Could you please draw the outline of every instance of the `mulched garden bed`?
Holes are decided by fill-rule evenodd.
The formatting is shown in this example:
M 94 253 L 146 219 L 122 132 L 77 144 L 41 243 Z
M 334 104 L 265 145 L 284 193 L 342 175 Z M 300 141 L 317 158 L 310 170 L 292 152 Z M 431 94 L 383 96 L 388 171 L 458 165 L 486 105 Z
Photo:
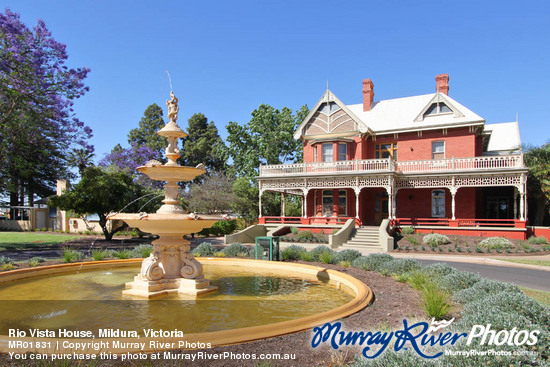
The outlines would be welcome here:
M 433 248 L 423 243 L 422 239 L 427 234 L 421 233 L 403 234 L 396 237 L 397 247 L 391 252 L 396 253 L 411 253 L 434 254 L 450 254 L 454 255 L 483 256 L 491 255 L 506 256 L 539 255 L 550 254 L 550 244 L 532 244 L 526 241 L 521 240 L 509 239 L 514 247 L 510 249 L 488 249 L 480 246 L 480 242 L 489 237 L 453 235 L 447 236 L 452 241 L 448 244 L 442 245 Z
M 235 366 L 274 367 L 297 366 L 328 366 L 340 364 L 344 362 L 352 362 L 355 355 L 361 351 L 357 348 L 344 346 L 338 352 L 325 345 L 320 346 L 315 349 L 311 348 L 312 331 L 301 332 L 248 343 L 202 350 L 206 353 L 222 353 L 227 352 L 235 354 L 264 354 L 279 353 L 296 354 L 296 359 L 287 361 L 235 360 L 228 359 L 218 360 L 196 360 L 192 362 L 164 361 L 151 361 L 126 363 L 110 361 L 105 361 L 93 366 L 179 366 L 183 365 L 196 366 Z M 364 309 L 342 320 L 343 329 L 348 331 L 385 330 L 402 326 L 405 318 L 409 320 L 426 320 L 426 315 L 421 306 L 420 295 L 407 284 L 397 282 L 392 277 L 385 277 L 376 272 L 365 271 L 357 268 L 343 268 L 339 266 L 316 263 L 298 262 L 338 270 L 351 275 L 362 281 L 370 287 L 375 295 L 374 302 Z M 22 361 L 12 361 L 7 354 L 0 354 L 0 366 L 20 366 Z M 38 362 L 34 363 L 29 360 L 23 365 L 28 366 L 43 366 Z M 75 367 L 87 365 L 75 363 Z M 179 349 L 173 353 L 183 353 Z M 194 355 L 200 351 L 190 351 Z

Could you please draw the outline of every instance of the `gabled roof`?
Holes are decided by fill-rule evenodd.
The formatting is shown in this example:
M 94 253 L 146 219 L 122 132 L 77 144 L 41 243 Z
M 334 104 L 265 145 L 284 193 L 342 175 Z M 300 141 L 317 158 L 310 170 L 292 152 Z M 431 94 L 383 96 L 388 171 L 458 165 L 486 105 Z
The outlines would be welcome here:
M 373 103 L 370 111 L 363 111 L 363 104 L 345 105 L 329 90 L 326 91 L 294 134 L 295 139 L 301 138 L 308 123 L 323 103 L 335 102 L 358 123 L 359 133 L 382 134 L 414 131 L 477 125 L 483 125 L 486 121 L 481 117 L 452 98 L 442 93 L 437 93 L 378 101 Z M 453 112 L 444 114 L 426 116 L 424 115 L 433 103 L 444 103 Z
M 444 128 L 483 124 L 485 120 L 452 98 L 442 93 L 433 93 L 424 95 L 378 101 L 373 104 L 370 111 L 363 111 L 363 104 L 349 105 L 348 108 L 358 116 L 361 120 L 377 134 L 386 133 L 392 133 L 422 130 L 427 130 L 437 128 Z M 422 116 L 426 111 L 435 101 L 444 102 L 454 113 L 429 116 Z
M 319 109 L 323 103 L 327 103 L 334 102 L 343 110 L 358 124 L 359 130 L 362 133 L 372 133 L 372 130 L 361 121 L 350 109 L 327 88 L 325 92 L 316 104 L 310 111 L 302 123 L 294 133 L 294 139 L 300 139 L 303 134 L 305 128 L 315 114 Z
M 514 151 L 520 150 L 521 144 L 518 123 L 517 121 L 513 122 L 490 124 L 486 124 L 484 132 L 490 135 L 486 153 L 491 154 L 508 153 Z

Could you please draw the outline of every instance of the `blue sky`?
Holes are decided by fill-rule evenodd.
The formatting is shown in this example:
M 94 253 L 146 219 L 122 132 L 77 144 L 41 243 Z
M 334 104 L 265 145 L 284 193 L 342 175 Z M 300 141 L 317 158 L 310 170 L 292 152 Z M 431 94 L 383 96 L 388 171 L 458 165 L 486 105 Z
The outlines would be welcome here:
M 252 111 L 264 102 L 278 108 L 287 106 L 295 110 L 305 103 L 312 108 L 324 91 L 328 80 L 332 91 L 346 104 L 362 103 L 362 79 L 373 79 L 376 100 L 430 93 L 435 90 L 435 74 L 450 73 L 450 96 L 486 119 L 487 123 L 514 121 L 518 113 L 522 142 L 540 145 L 550 139 L 550 131 L 547 112 L 550 84 L 550 4 L 545 1 L 324 1 L 128 1 L 6 0 L 2 5 L 20 14 L 26 25 L 33 26 L 38 18 L 43 19 L 57 40 L 68 45 L 69 67 L 86 66 L 92 69 L 87 81 L 91 91 L 76 102 L 78 117 L 94 129 L 94 143 L 98 161 L 118 143 L 127 144 L 127 132 L 135 127 L 149 103 L 157 103 L 164 108 L 170 89 L 165 69 L 170 72 L 174 91 L 180 102 L 179 124 L 185 129 L 192 113 L 201 112 L 216 123 L 222 137 L 226 137 L 225 126 L 229 121 L 248 122 Z

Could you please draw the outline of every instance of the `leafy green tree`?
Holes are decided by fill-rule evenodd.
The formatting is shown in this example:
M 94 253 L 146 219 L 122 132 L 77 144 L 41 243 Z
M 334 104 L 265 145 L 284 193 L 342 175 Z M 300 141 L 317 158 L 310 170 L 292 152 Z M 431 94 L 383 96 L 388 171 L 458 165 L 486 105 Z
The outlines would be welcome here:
M 536 205 L 528 207 L 535 209 L 531 215 L 533 224 L 538 225 L 548 224 L 550 213 L 549 214 L 550 202 L 550 142 L 539 147 L 531 146 L 525 149 L 524 159 L 525 163 L 529 168 L 528 179 L 528 195 Z
M 232 188 L 232 181 L 224 174 L 220 172 L 214 172 L 199 183 L 194 183 L 190 185 L 188 193 L 185 195 L 189 211 L 210 214 L 231 211 L 231 204 L 235 199 Z
M 309 112 L 306 104 L 294 114 L 292 110 L 285 106 L 281 111 L 265 104 L 261 104 L 257 109 L 253 111 L 251 120 L 246 125 L 240 125 L 235 122 L 230 122 L 226 127 L 229 134 L 227 140 L 229 144 L 228 153 L 233 162 L 230 171 L 234 176 L 251 178 L 257 176 L 259 164 L 277 164 L 300 161 L 302 152 L 302 142 L 294 140 L 293 135 L 295 131 Z
M 61 195 L 50 197 L 49 205 L 65 210 L 71 210 L 80 215 L 97 213 L 99 217 L 99 223 L 103 231 L 106 240 L 111 240 L 114 234 L 122 229 L 122 227 L 109 229 L 107 226 L 107 216 L 110 212 L 119 211 L 124 208 L 128 212 L 137 212 L 141 210 L 154 211 L 154 205 L 160 202 L 161 198 L 155 201 L 149 203 L 147 207 L 141 208 L 155 193 L 134 182 L 132 177 L 123 171 L 112 171 L 99 167 L 88 167 L 84 171 L 80 182 Z M 150 195 L 132 203 L 135 200 L 150 193 Z
M 181 153 L 181 157 L 185 165 L 190 166 L 195 166 L 203 162 L 208 171 L 219 171 L 223 169 L 225 162 L 223 155 L 220 154 L 223 144 L 221 137 L 219 135 L 218 130 L 213 122 L 208 122 L 208 119 L 201 113 L 195 113 L 188 121 L 188 136 L 183 139 L 183 148 Z
M 128 134 L 128 143 L 132 146 L 136 145 L 140 147 L 145 146 L 159 153 L 157 159 L 162 159 L 164 151 L 167 145 L 167 142 L 165 138 L 157 134 L 158 131 L 164 127 L 163 113 L 162 108 L 155 103 L 153 103 L 147 107 L 142 118 L 140 119 L 138 127 L 131 130 Z

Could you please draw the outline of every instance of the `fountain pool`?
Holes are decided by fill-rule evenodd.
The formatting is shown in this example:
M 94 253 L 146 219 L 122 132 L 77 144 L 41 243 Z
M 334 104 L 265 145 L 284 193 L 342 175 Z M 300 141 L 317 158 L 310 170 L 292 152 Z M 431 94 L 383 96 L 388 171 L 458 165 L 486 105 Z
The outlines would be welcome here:
M 148 339 L 145 330 L 178 330 L 187 335 L 185 339 L 209 342 L 213 345 L 229 344 L 295 332 L 349 315 L 365 307 L 372 299 L 371 291 L 363 283 L 343 273 L 308 265 L 240 259 L 221 259 L 201 258 L 205 273 L 218 289 L 199 298 L 175 293 L 154 299 L 147 300 L 131 298 L 122 294 L 126 282 L 134 275 L 141 260 L 124 260 L 60 265 L 9 272 L 0 274 L 0 334 L 7 335 L 9 329 L 29 330 L 34 329 L 91 331 L 95 339 L 100 340 L 99 329 L 131 330 L 138 333 L 142 341 Z M 0 348 L 5 338 L 0 337 Z M 165 340 L 165 338 L 154 338 L 150 340 Z

